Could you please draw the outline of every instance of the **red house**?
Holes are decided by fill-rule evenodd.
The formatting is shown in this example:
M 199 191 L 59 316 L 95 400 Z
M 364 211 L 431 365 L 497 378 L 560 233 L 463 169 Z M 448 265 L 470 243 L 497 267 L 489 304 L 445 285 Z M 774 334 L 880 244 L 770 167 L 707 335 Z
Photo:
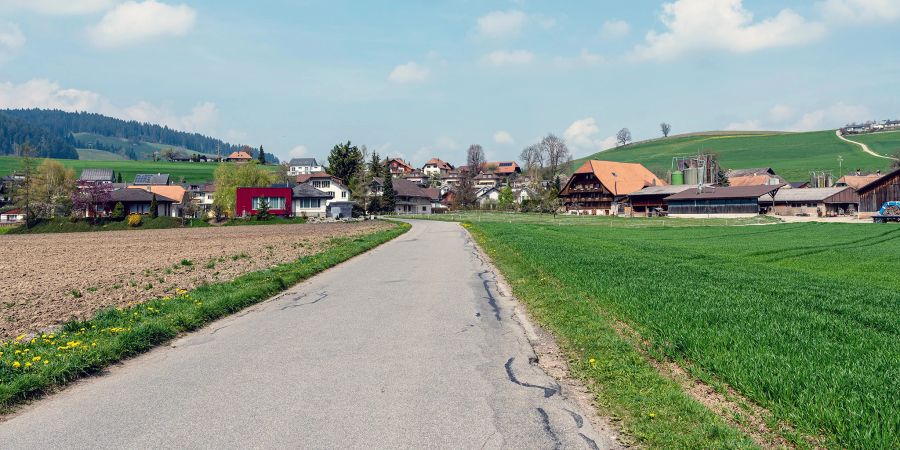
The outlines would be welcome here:
M 265 201 L 268 205 L 270 214 L 280 216 L 287 217 L 291 215 L 292 211 L 292 189 L 288 187 L 253 187 L 251 188 L 237 188 L 236 195 L 236 209 L 235 213 L 237 217 L 246 215 L 251 216 L 256 214 L 259 206 Z

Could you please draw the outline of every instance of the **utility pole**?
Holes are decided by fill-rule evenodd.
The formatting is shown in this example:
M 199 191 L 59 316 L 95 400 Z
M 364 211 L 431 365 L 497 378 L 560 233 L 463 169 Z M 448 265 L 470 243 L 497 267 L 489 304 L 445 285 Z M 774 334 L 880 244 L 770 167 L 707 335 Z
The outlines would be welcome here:
M 844 156 L 840 155 L 838 156 L 839 168 L 839 178 L 843 177 L 842 167 L 843 157 Z

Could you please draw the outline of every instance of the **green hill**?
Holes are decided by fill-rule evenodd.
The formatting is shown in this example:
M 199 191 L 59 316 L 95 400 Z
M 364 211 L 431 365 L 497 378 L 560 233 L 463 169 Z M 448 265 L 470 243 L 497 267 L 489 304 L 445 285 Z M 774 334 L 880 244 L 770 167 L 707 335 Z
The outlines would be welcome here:
M 879 154 L 892 156 L 896 156 L 900 155 L 900 131 L 895 131 L 891 132 L 882 132 L 862 135 L 844 136 L 853 141 L 865 144 L 873 151 Z
M 131 154 L 137 160 L 149 160 L 153 159 L 153 153 L 166 149 L 170 149 L 178 151 L 187 155 L 200 154 L 204 153 L 193 151 L 181 146 L 159 144 L 142 141 L 135 141 L 121 138 L 104 136 L 92 133 L 72 133 L 79 149 L 92 149 L 105 151 L 116 155 Z M 217 156 L 213 154 L 206 154 L 209 156 Z M 114 159 L 114 156 L 106 159 Z
M 87 161 L 117 161 L 126 160 L 127 158 L 119 154 L 93 149 L 84 149 L 78 148 L 77 152 L 79 156 L 78 160 Z
M 67 167 L 75 169 L 77 177 L 84 168 L 107 168 L 112 169 L 117 173 L 121 173 L 124 182 L 133 182 L 135 175 L 141 173 L 167 173 L 171 175 L 173 181 L 178 182 L 183 176 L 188 183 L 201 183 L 214 180 L 214 172 L 219 163 L 182 163 L 122 160 L 118 161 L 64 160 L 57 160 Z M 15 157 L 0 157 L 0 176 L 8 175 L 20 167 L 20 159 Z M 272 170 L 276 170 L 276 166 L 265 166 Z
M 843 157 L 843 172 L 858 168 L 865 171 L 886 170 L 890 165 L 890 161 L 866 154 L 858 147 L 837 138 L 833 130 L 801 133 L 785 133 L 773 132 L 767 133 L 719 132 L 697 133 L 641 142 L 597 153 L 575 161 L 572 165 L 576 168 L 589 159 L 640 163 L 658 173 L 664 173 L 672 168 L 672 157 L 693 155 L 699 153 L 718 153 L 720 164 L 726 169 L 733 169 L 759 167 L 772 167 L 777 173 L 792 181 L 808 180 L 812 170 L 831 170 L 835 175 L 839 175 L 839 156 Z

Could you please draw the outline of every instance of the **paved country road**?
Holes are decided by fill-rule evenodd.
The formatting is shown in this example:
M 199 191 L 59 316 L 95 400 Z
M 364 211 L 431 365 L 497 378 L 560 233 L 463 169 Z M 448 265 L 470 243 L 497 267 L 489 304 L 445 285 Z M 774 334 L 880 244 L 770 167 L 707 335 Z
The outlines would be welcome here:
M 562 393 L 559 385 L 529 360 L 535 356 L 522 327 L 513 317 L 514 301 L 499 294 L 491 273 L 466 233 L 457 223 L 418 221 L 406 235 L 305 282 L 282 295 L 111 369 L 107 374 L 89 379 L 27 407 L 0 425 L 0 448 L 485 448 L 608 448 L 618 446 L 614 440 L 594 430 L 584 413 Z

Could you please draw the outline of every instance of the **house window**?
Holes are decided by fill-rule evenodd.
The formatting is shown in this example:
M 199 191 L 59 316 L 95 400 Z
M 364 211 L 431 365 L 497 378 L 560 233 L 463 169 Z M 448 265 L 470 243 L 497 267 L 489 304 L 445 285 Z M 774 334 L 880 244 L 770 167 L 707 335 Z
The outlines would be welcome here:
M 347 198 L 347 191 L 342 191 L 342 198 Z
M 269 209 L 280 210 L 285 210 L 285 197 L 252 197 L 252 210 L 259 210 L 264 200 L 267 204 Z
M 313 187 L 318 188 L 330 188 L 331 184 L 330 180 L 314 180 L 312 183 Z
M 320 208 L 321 202 L 320 204 L 320 199 L 316 198 L 315 199 L 309 198 L 301 198 L 299 202 L 300 209 L 315 209 Z
M 422 209 L 423 212 L 427 212 L 427 207 L 425 206 L 423 206 Z

